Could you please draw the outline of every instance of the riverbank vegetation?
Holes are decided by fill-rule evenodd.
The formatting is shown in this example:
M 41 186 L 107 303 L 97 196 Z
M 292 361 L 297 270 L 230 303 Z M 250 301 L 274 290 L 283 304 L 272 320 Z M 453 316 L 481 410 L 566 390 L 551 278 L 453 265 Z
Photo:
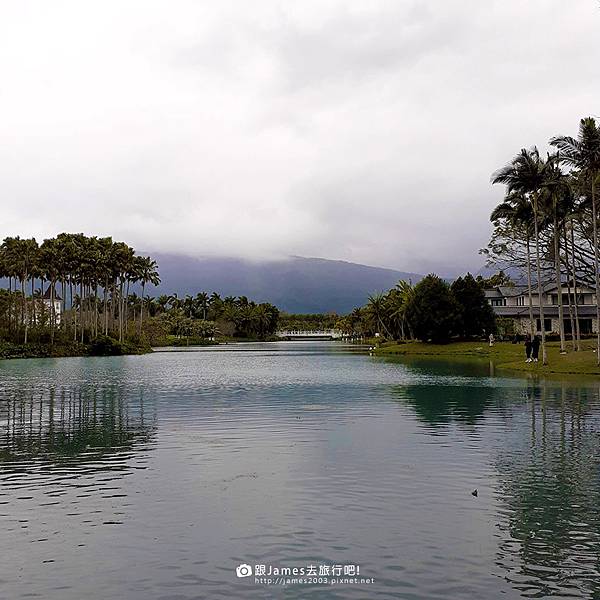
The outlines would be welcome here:
M 307 331 L 320 331 L 334 329 L 337 327 L 340 318 L 335 312 L 327 313 L 305 314 L 294 314 L 282 312 L 279 319 L 279 329 L 290 331 L 298 330 Z
M 370 338 L 375 336 L 384 340 L 416 340 L 435 343 L 447 343 L 454 339 L 486 336 L 496 331 L 495 316 L 485 297 L 483 280 L 476 280 L 470 273 L 455 280 L 451 285 L 432 273 L 413 286 L 410 282 L 400 281 L 396 287 L 385 293 L 373 294 L 366 305 L 337 320 L 336 326 L 350 337 Z
M 494 229 L 490 242 L 482 252 L 488 259 L 488 264 L 508 268 L 521 280 L 527 282 L 530 321 L 533 328 L 533 294 L 541 298 L 544 286 L 551 282 L 559 286 L 566 281 L 568 288 L 567 298 L 558 293 L 560 351 L 564 353 L 568 350 L 563 317 L 568 315 L 573 333 L 571 349 L 575 352 L 582 350 L 578 316 L 578 288 L 583 284 L 593 287 L 596 292 L 596 322 L 600 323 L 600 296 L 598 244 L 598 212 L 597 201 L 600 172 L 600 128 L 593 118 L 585 118 L 580 121 L 577 137 L 561 135 L 550 139 L 550 145 L 557 151 L 543 156 L 535 146 L 530 149 L 522 149 L 509 164 L 494 173 L 492 183 L 505 185 L 506 193 L 504 200 L 493 211 L 491 217 Z M 547 363 L 546 334 L 541 328 L 543 362 Z M 544 322 L 544 308 L 535 306 L 536 316 L 539 309 L 540 322 Z M 596 347 L 600 347 L 600 326 L 598 329 Z M 596 362 L 600 366 L 600 353 L 596 353 Z
M 176 295 L 162 295 L 157 298 L 146 298 L 145 303 L 150 316 L 147 326 L 147 331 L 154 345 L 185 345 L 213 343 L 217 340 L 266 340 L 273 337 L 279 322 L 279 309 L 270 303 L 258 303 L 243 296 L 228 296 L 223 298 L 217 293 L 198 292 L 195 296 L 190 295 L 180 298 Z
M 6 237 L 0 247 L 0 277 L 6 281 L 6 288 L 0 290 L 0 342 L 2 346 L 1 356 L 59 356 L 100 353 L 121 354 L 149 351 L 149 344 L 142 334 L 145 314 L 143 304 L 132 303 L 131 287 L 138 284 L 143 291 L 148 284 L 159 284 L 159 278 L 156 263 L 151 257 L 138 256 L 133 248 L 122 242 L 115 242 L 110 238 L 89 237 L 82 234 L 63 233 L 40 244 L 33 238 Z
M 122 242 L 76 234 L 63 233 L 40 244 L 34 238 L 6 237 L 0 246 L 0 279 L 6 283 L 0 291 L 0 358 L 42 356 L 67 356 L 93 354 L 129 354 L 150 351 L 152 345 L 172 344 L 181 345 L 215 343 L 215 339 L 268 339 L 274 335 L 280 312 L 271 304 L 254 302 L 243 296 L 222 298 L 216 293 L 203 292 L 179 299 L 176 294 L 154 298 L 146 294 L 147 289 L 160 283 L 157 263 L 150 257 L 138 256 L 133 248 Z

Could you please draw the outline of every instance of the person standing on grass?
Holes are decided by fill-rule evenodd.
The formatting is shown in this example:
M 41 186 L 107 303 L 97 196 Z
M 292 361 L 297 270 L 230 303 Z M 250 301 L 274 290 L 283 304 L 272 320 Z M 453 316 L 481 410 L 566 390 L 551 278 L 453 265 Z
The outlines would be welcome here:
M 531 342 L 532 348 L 532 354 L 533 362 L 538 362 L 538 359 L 540 343 L 539 339 L 536 334 Z
M 495 339 L 493 333 L 490 333 L 489 338 L 489 346 L 492 347 L 493 347 Z
M 532 342 L 530 334 L 526 334 L 525 339 L 525 343 L 526 361 L 527 363 L 531 362 L 532 344 Z

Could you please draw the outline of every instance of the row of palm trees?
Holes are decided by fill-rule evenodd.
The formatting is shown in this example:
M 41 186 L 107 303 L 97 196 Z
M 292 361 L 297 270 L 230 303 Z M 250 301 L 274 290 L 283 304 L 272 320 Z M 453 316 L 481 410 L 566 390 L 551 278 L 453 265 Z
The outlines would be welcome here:
M 600 325 L 600 292 L 598 242 L 597 187 L 600 174 L 600 128 L 593 117 L 581 119 L 577 137 L 557 136 L 550 140 L 550 145 L 557 150 L 542 157 L 537 147 L 523 149 L 505 166 L 492 175 L 492 183 L 506 185 L 506 196 L 490 215 L 495 228 L 490 244 L 485 251 L 491 262 L 524 266 L 528 290 L 531 331 L 534 335 L 533 288 L 535 284 L 539 300 L 543 297 L 543 285 L 553 278 L 558 288 L 559 329 L 561 352 L 566 352 L 564 320 L 564 305 L 561 291 L 563 282 L 567 284 L 567 299 L 574 351 L 580 349 L 580 339 L 577 286 L 584 282 L 596 288 L 596 316 Z M 546 340 L 543 303 L 539 301 L 539 310 L 543 363 L 547 364 Z M 600 349 L 600 327 L 597 342 Z M 600 366 L 600 351 L 597 358 Z
M 147 284 L 158 285 L 160 281 L 156 262 L 150 257 L 136 255 L 135 250 L 123 242 L 114 242 L 111 237 L 100 238 L 78 234 L 62 233 L 39 244 L 34 238 L 6 237 L 0 246 L 0 278 L 7 280 L 8 307 L 3 317 L 6 336 L 27 343 L 30 329 L 49 328 L 52 343 L 57 329 L 72 335 L 73 340 L 93 339 L 100 334 L 111 335 L 122 341 L 132 325 L 141 333 L 144 319 L 144 303 L 139 303 L 139 314 L 130 313 L 132 286 L 140 285 L 143 298 Z
M 451 285 L 434 274 L 428 275 L 413 286 L 411 282 L 401 281 L 388 292 L 371 294 L 365 307 L 355 309 L 349 314 L 339 319 L 337 327 L 350 336 L 369 337 L 377 334 L 389 340 L 420 340 L 424 342 L 446 342 L 452 339 L 470 339 L 488 335 L 496 331 L 496 322 L 494 313 L 485 296 L 485 281 L 468 274 L 454 280 Z
M 146 294 L 148 286 L 161 284 L 157 264 L 151 257 L 136 255 L 135 250 L 123 242 L 115 242 L 110 238 L 89 237 L 82 234 L 62 233 L 39 244 L 34 238 L 6 237 L 0 246 L 0 278 L 5 280 L 7 290 L 0 290 L 0 336 L 16 341 L 28 342 L 32 331 L 39 335 L 48 332 L 52 343 L 58 331 L 74 340 L 89 341 L 101 334 L 113 336 L 120 341 L 133 335 L 139 337 L 145 329 L 145 319 L 161 316 L 168 329 L 177 335 L 213 337 L 219 325 L 225 334 L 247 337 L 266 337 L 276 331 L 279 314 L 278 308 L 268 303 L 257 303 L 244 296 L 227 296 L 223 298 L 217 293 L 200 292 L 194 296 L 162 295 L 154 298 Z
M 336 327 L 345 333 L 352 336 L 368 337 L 379 333 L 390 339 L 410 339 L 414 337 L 408 313 L 409 307 L 414 294 L 414 287 L 411 282 L 399 281 L 397 285 L 386 293 L 376 293 L 369 295 L 367 304 L 362 307 L 356 308 L 347 315 L 340 318 L 336 323 Z
M 170 332 L 178 336 L 211 337 L 214 333 L 239 337 L 264 338 L 275 333 L 279 319 L 279 309 L 270 303 L 257 303 L 244 296 L 227 296 L 223 298 L 217 293 L 200 292 L 195 295 L 186 295 L 180 298 L 177 294 L 167 295 L 147 299 L 149 314 L 160 318 L 169 325 Z M 213 333 L 206 336 L 206 332 Z

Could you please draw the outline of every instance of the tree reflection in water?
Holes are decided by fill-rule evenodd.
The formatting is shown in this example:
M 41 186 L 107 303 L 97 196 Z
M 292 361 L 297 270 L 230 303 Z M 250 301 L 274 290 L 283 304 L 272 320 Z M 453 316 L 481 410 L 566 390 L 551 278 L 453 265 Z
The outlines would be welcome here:
M 480 432 L 496 474 L 491 482 L 497 507 L 495 517 L 498 541 L 496 564 L 499 576 L 505 578 L 523 597 L 542 598 L 557 596 L 580 597 L 583 590 L 595 598 L 600 598 L 600 393 L 598 384 L 548 381 L 530 377 L 522 385 L 490 386 L 476 379 L 461 385 L 431 385 L 397 386 L 394 396 L 410 406 L 418 419 L 434 435 L 454 425 L 474 427 Z
M 94 462 L 94 468 L 119 469 L 122 462 L 111 460 L 117 457 L 124 458 L 138 448 L 146 446 L 153 438 L 156 428 L 156 415 L 153 408 L 149 413 L 145 405 L 143 391 L 135 398 L 125 396 L 123 390 L 115 386 L 97 387 L 74 386 L 70 387 L 39 389 L 26 389 L 0 402 L 0 469 L 5 475 L 9 472 L 20 472 L 38 468 L 40 463 L 47 466 L 67 464 L 71 470 L 84 469 L 88 463 Z
M 600 425 L 597 387 L 575 387 L 567 384 L 555 385 L 543 382 L 528 386 L 528 420 L 520 421 L 522 431 L 515 431 L 511 443 L 499 450 L 496 465 L 499 475 L 497 493 L 502 509 L 498 526 L 501 532 L 497 563 L 511 582 L 527 597 L 543 597 L 572 594 L 578 597 L 583 587 L 595 597 L 600 597 L 600 437 Z

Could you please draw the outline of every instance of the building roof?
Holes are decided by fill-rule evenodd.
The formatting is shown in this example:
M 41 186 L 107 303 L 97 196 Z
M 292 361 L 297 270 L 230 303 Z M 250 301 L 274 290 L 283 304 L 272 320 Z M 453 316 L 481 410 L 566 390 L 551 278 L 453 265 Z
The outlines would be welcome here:
M 528 288 L 526 286 L 517 285 L 519 286 L 499 286 L 492 288 L 485 289 L 485 296 L 488 298 L 497 298 L 521 296 L 527 294 Z M 577 287 L 578 293 L 595 293 L 594 287 L 578 282 Z M 552 292 L 556 292 L 558 288 L 555 282 L 546 284 L 541 288 L 544 295 Z M 532 294 L 537 296 L 537 285 L 532 283 Z M 563 280 L 562 285 L 562 289 L 565 290 L 568 288 L 569 282 Z
M 589 290 L 588 294 L 589 293 L 595 293 L 595 289 L 591 286 L 578 281 L 577 284 L 577 288 L 580 294 L 585 289 Z M 555 281 L 554 283 L 549 283 L 542 287 L 544 293 L 549 293 L 547 292 L 557 291 L 558 287 Z M 573 285 L 573 280 L 571 279 L 561 281 L 561 289 L 567 289 L 568 287 Z
M 52 298 L 51 290 L 51 286 L 49 284 L 45 292 L 41 298 L 51 300 Z M 62 300 L 62 299 L 55 288 L 54 295 L 54 300 Z
M 500 317 L 516 318 L 520 317 L 529 318 L 529 306 L 494 306 L 493 309 L 495 314 Z M 596 317 L 596 305 L 578 305 L 578 315 L 580 318 L 585 317 Z M 558 306 L 550 305 L 544 305 L 544 318 L 558 317 Z M 532 310 L 534 318 L 539 318 L 539 306 L 533 306 Z M 569 314 L 568 307 L 564 306 L 563 315 L 565 319 L 569 319 Z
M 519 296 L 527 291 L 527 286 L 498 286 L 493 288 L 489 288 L 485 290 L 485 296 L 489 298 L 500 297 L 498 298 L 507 297 Z

